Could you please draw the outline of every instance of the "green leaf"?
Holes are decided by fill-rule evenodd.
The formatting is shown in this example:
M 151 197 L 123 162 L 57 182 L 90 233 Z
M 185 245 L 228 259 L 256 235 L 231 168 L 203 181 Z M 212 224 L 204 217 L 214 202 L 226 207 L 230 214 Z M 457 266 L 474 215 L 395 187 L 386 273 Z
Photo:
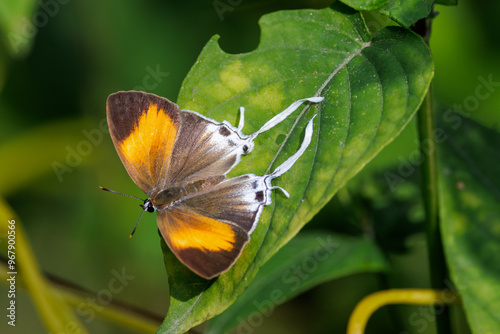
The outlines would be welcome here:
M 367 11 L 381 9 L 379 8 L 385 7 L 390 0 L 341 0 L 342 2 L 346 4 L 352 8 L 360 11 L 363 10 Z
M 50 14 L 54 13 L 55 7 L 45 6 L 52 9 L 48 12 L 41 10 L 38 15 L 32 15 L 37 5 L 37 0 L 7 0 L 0 2 L 0 27 L 5 35 L 4 39 L 12 55 L 20 57 L 25 55 L 30 49 L 38 29 L 47 24 L 47 22 L 53 16 Z M 55 1 L 55 5 L 58 9 L 59 4 Z
M 401 25 L 405 27 L 409 27 L 416 22 L 421 19 L 426 17 L 430 14 L 434 0 L 391 0 L 385 9 L 380 11 Z
M 375 244 L 369 240 L 326 233 L 309 232 L 299 234 L 273 256 L 259 271 L 254 280 L 240 297 L 223 313 L 210 321 L 206 331 L 207 334 L 214 334 L 225 333 L 240 324 L 241 332 L 249 332 L 242 329 L 251 325 L 247 322 L 242 321 L 251 315 L 270 316 L 276 306 L 313 287 L 327 281 L 361 272 L 374 272 L 386 270 L 385 259 Z
M 286 198 L 278 192 L 273 195 L 273 204 L 264 209 L 259 223 L 241 257 L 231 269 L 217 279 L 207 282 L 188 272 L 166 248 L 164 252 L 171 293 L 170 310 L 158 332 L 165 333 L 180 333 L 222 312 L 244 291 L 262 265 L 297 233 L 332 197 L 338 189 L 357 173 L 386 145 L 396 137 L 409 121 L 421 103 L 433 75 L 433 63 L 429 49 L 418 36 L 404 29 L 393 27 L 381 29 L 372 40 L 360 14 L 340 3 L 334 3 L 334 9 L 283 11 L 264 16 L 260 22 L 262 34 L 257 50 L 243 54 L 227 54 L 221 50 L 215 37 L 210 40 L 185 80 L 177 102 L 184 109 L 194 110 L 218 121 L 227 120 L 233 124 L 237 124 L 239 106 L 246 106 L 244 133 L 250 134 L 295 100 L 317 94 L 326 98 L 320 105 L 308 105 L 298 110 L 288 119 L 256 139 L 254 150 L 231 172 L 230 176 L 253 172 L 258 175 L 269 173 L 298 149 L 306 123 L 316 113 L 314 136 L 310 147 L 291 170 L 272 182 L 288 190 L 292 197 Z
M 458 0 L 436 0 L 435 3 L 436 4 L 451 6 L 455 6 L 458 5 Z
M 496 132 L 465 118 L 459 114 L 448 111 L 443 116 L 445 122 L 438 131 L 442 131 L 442 143 L 439 147 L 440 211 L 442 237 L 447 261 L 452 279 L 461 296 L 470 326 L 474 334 L 497 333 L 500 326 L 500 316 L 497 312 L 500 308 L 500 263 L 497 258 L 500 253 L 500 179 L 498 175 L 500 168 L 500 157 L 498 146 L 500 135 Z

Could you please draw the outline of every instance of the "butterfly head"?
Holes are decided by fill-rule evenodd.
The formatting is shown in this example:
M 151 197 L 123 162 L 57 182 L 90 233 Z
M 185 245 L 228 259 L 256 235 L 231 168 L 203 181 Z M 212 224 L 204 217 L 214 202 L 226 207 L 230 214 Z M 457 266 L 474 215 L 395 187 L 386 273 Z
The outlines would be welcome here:
M 149 198 L 145 200 L 144 199 L 144 203 L 140 205 L 143 209 L 143 210 L 148 212 L 151 213 L 155 212 L 157 209 L 152 203 L 150 198 Z

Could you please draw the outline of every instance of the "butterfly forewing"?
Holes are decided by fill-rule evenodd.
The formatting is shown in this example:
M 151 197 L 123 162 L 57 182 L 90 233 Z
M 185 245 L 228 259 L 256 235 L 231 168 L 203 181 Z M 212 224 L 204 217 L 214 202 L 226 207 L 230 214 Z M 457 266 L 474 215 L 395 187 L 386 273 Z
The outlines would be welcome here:
M 125 168 L 132 179 L 142 190 L 148 194 L 154 193 L 166 178 L 166 172 L 172 158 L 175 142 L 181 121 L 180 111 L 176 105 L 165 99 L 154 95 L 137 92 L 119 92 L 109 96 L 107 103 L 107 119 L 112 140 Z
M 232 169 L 239 161 L 242 154 L 249 152 L 250 146 L 252 145 L 251 140 L 244 137 L 237 133 L 235 129 L 225 124 L 216 122 L 189 111 L 181 111 L 181 130 L 178 136 L 174 150 L 175 159 L 172 161 L 167 179 L 172 183 L 184 183 L 220 175 L 224 175 Z
M 176 184 L 189 182 L 226 174 L 239 162 L 241 155 L 250 151 L 253 144 L 251 140 L 227 124 L 215 122 L 196 113 L 188 111 L 181 111 L 178 106 L 167 99 L 151 94 L 140 92 L 120 92 L 110 95 L 107 104 L 107 115 L 111 136 L 117 151 L 130 176 L 141 189 L 151 196 L 157 192 Z

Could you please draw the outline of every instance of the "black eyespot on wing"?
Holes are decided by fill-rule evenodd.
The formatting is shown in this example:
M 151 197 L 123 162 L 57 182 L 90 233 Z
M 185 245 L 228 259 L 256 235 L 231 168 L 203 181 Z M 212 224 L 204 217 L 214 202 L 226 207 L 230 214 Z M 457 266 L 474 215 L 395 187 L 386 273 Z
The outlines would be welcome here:
M 247 147 L 249 146 L 245 145 L 242 147 L 244 153 L 247 153 L 249 148 Z
M 255 199 L 259 202 L 263 202 L 264 200 L 264 193 L 263 191 L 260 191 L 256 192 L 256 194 Z
M 231 131 L 227 128 L 225 126 L 221 126 L 219 129 L 219 133 L 223 136 L 226 137 L 230 135 L 231 133 Z

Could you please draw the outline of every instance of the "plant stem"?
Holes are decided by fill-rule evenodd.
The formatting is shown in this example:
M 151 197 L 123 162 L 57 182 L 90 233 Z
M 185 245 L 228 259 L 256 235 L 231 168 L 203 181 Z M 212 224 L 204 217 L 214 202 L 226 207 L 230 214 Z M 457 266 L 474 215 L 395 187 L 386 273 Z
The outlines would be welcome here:
M 95 312 L 95 316 L 125 328 L 134 329 L 138 332 L 145 333 L 151 333 L 156 332 L 164 317 L 154 315 L 145 310 L 120 302 L 113 298 L 106 307 L 99 308 L 99 312 Z M 83 305 L 87 305 L 89 298 L 94 298 L 96 294 L 83 288 L 49 274 L 42 272 L 42 274 L 50 284 L 54 294 L 59 296 L 70 305 L 77 309 Z M 7 261 L 4 257 L 0 257 L 0 279 L 4 280 L 8 278 L 7 271 L 8 273 Z M 27 288 L 22 279 L 18 286 L 21 288 Z
M 425 221 L 427 240 L 428 255 L 430 270 L 431 287 L 434 289 L 446 289 L 445 283 L 448 281 L 448 272 L 446 264 L 440 230 L 439 213 L 438 172 L 437 149 L 435 134 L 435 127 L 433 107 L 433 99 L 432 82 L 424 100 L 418 112 L 418 130 L 420 139 L 421 157 L 423 163 L 421 169 L 422 183 L 421 187 L 426 217 Z M 436 309 L 436 328 L 438 334 L 451 334 L 451 327 L 449 307 L 445 306 Z M 424 39 L 425 43 L 429 45 L 433 20 L 437 15 L 432 9 L 428 17 L 417 22 L 411 29 L 417 33 Z
M 376 292 L 363 298 L 356 306 L 350 317 L 348 324 L 347 334 L 364 334 L 366 325 L 371 315 L 380 308 L 387 305 L 398 304 L 423 305 L 444 304 L 460 305 L 461 301 L 459 295 L 447 290 L 415 289 L 390 289 Z
M 4 199 L 0 197 L 0 219 L 2 222 L 0 231 L 7 236 L 8 232 L 7 223 L 12 222 L 9 228 L 15 238 L 8 240 L 14 240 L 14 244 L 13 253 L 9 253 L 15 262 L 7 273 L 17 285 L 17 279 L 22 275 L 22 280 L 26 287 L 41 319 L 46 328 L 47 332 L 58 333 L 65 333 L 70 327 L 74 331 L 84 334 L 88 333 L 83 324 L 61 297 L 53 291 L 40 270 L 33 251 L 32 250 L 28 239 L 25 233 L 20 220 Z
M 103 319 L 107 320 L 114 324 L 128 329 L 132 329 L 140 333 L 152 333 L 156 332 L 161 322 L 155 322 L 150 319 L 141 317 L 137 314 L 121 308 L 117 308 L 116 305 L 108 305 L 107 307 L 103 307 L 101 311 L 96 313 L 96 315 Z M 57 288 L 56 290 L 68 303 L 76 308 L 82 305 L 88 304 L 88 300 L 86 297 L 80 296 L 72 292 Z
M 434 134 L 435 129 L 433 116 L 432 83 L 418 113 L 418 123 L 421 151 L 423 162 L 421 170 L 422 178 L 422 191 L 426 216 L 426 227 L 428 256 L 430 268 L 431 282 L 432 289 L 445 289 L 448 275 L 444 254 L 439 224 L 438 176 L 438 167 L 436 147 L 436 142 Z M 436 308 L 436 324 L 437 334 L 451 334 L 449 307 L 446 306 Z

